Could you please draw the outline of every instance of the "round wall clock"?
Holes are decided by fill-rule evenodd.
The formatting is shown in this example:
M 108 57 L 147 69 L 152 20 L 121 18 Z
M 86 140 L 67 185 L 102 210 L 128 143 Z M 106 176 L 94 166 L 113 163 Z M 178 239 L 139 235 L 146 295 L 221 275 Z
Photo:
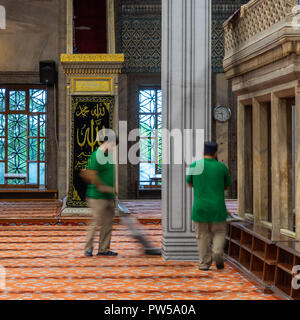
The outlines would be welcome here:
M 231 109 L 229 107 L 225 106 L 218 106 L 214 108 L 214 116 L 215 120 L 219 121 L 220 122 L 227 122 L 231 117 Z

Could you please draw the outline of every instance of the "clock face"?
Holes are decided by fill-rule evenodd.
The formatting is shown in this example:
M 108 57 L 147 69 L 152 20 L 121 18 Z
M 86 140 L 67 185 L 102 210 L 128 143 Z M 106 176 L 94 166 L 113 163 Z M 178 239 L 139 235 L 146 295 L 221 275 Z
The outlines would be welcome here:
M 214 108 L 214 116 L 215 120 L 219 121 L 220 122 L 226 122 L 230 119 L 231 115 L 231 111 L 229 107 L 223 106 L 219 106 Z

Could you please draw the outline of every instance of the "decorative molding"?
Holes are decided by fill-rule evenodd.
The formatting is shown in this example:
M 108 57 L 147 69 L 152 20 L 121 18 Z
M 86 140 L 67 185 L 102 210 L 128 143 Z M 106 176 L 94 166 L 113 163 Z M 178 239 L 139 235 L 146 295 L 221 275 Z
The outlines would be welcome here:
M 280 234 L 284 235 L 291 238 L 296 239 L 296 233 L 290 230 L 286 229 L 280 229 Z
M 270 2 L 269 0 L 255 0 L 244 6 L 236 16 L 226 21 L 224 25 L 227 44 L 225 47 L 225 55 L 223 63 L 224 69 L 227 78 L 234 78 L 274 63 L 294 54 L 300 56 L 300 40 L 299 38 L 300 24 L 296 21 L 300 6 L 296 6 L 296 0 L 290 0 L 284 1 L 276 0 Z M 273 12 L 271 17 L 265 18 L 270 10 Z M 261 11 L 259 15 L 257 11 Z M 273 10 L 275 5 L 276 10 Z
M 231 78 L 247 73 L 262 67 L 269 64 L 273 63 L 293 53 L 300 54 L 300 43 L 296 43 L 292 41 L 287 41 L 280 44 L 276 47 L 258 55 L 244 60 L 240 62 L 235 61 L 229 66 L 224 64 L 224 68 L 226 72 L 226 77 Z
M 113 63 L 118 62 L 124 62 L 124 54 L 61 54 L 61 61 L 62 63 L 67 62 L 109 62 Z
M 87 75 L 120 74 L 121 72 L 124 60 L 124 54 L 61 54 L 61 62 L 64 68 L 64 73 L 67 75 Z
M 155 4 L 123 4 L 122 7 L 122 14 L 125 15 L 145 15 L 145 14 L 149 15 L 154 14 L 154 15 L 161 14 L 161 4 L 157 4 L 153 3 Z

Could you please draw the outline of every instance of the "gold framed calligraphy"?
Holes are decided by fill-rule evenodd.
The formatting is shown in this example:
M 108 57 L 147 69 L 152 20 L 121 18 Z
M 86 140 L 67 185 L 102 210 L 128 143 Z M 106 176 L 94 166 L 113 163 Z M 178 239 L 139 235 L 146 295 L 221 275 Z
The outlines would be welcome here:
M 85 207 L 86 203 L 85 198 L 86 186 L 79 176 L 80 170 L 86 167 L 87 160 L 90 154 L 95 151 L 100 144 L 97 140 L 97 134 L 99 130 L 104 130 L 104 135 L 106 127 L 112 129 L 113 118 L 114 96 L 72 96 L 72 124 L 71 141 L 72 145 L 71 152 L 71 170 L 67 205 L 71 207 Z
M 72 93 L 83 94 L 89 94 L 100 93 L 104 95 L 109 94 L 109 95 L 113 94 L 113 78 L 111 77 L 97 77 L 95 78 L 73 78 L 72 81 Z

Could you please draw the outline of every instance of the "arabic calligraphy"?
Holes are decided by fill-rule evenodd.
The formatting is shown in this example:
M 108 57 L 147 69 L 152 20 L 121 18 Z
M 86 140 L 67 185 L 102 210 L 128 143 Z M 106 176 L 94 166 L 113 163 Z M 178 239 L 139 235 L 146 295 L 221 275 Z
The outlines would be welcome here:
M 100 142 L 105 135 L 105 131 L 112 126 L 112 113 L 114 101 L 114 97 L 110 96 L 101 97 L 97 96 L 73 96 L 72 99 L 72 145 L 71 169 L 69 193 L 67 202 L 69 206 L 82 207 L 86 206 L 85 198 L 86 186 L 79 177 L 80 171 L 86 168 L 87 161 L 91 153 L 95 151 L 101 144 Z

